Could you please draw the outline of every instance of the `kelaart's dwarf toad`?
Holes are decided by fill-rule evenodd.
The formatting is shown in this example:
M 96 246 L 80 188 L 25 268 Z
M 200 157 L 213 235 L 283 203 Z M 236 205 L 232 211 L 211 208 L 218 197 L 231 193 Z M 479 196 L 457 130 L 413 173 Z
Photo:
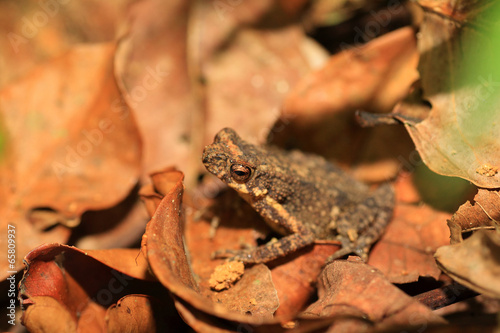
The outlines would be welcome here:
M 215 175 L 232 188 L 258 212 L 274 230 L 284 236 L 277 241 L 251 249 L 234 251 L 228 250 L 216 253 L 216 257 L 229 257 L 234 260 L 250 263 L 266 262 L 285 255 L 313 243 L 317 240 L 337 240 L 341 242 L 342 248 L 331 256 L 329 261 L 351 253 L 357 253 L 365 261 L 370 247 L 380 236 L 391 217 L 394 203 L 394 193 L 392 187 L 387 183 L 380 186 L 373 192 L 364 184 L 354 179 L 338 167 L 318 156 L 295 151 L 288 152 L 272 147 L 263 147 L 250 144 L 241 139 L 234 130 L 225 127 L 216 136 L 213 143 L 206 147 L 203 153 L 203 162 L 208 171 Z

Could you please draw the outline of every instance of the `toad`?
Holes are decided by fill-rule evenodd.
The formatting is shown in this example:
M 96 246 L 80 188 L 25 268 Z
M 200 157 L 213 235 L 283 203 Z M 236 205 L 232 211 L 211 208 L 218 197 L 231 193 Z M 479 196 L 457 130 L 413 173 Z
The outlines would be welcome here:
M 371 245 L 380 237 L 392 215 L 394 203 L 394 191 L 389 183 L 383 184 L 373 191 L 366 185 L 353 178 L 339 167 L 318 156 L 295 150 L 285 151 L 275 147 L 257 146 L 242 140 L 235 131 L 229 128 L 224 128 L 216 135 L 213 143 L 205 147 L 202 160 L 207 170 L 219 178 L 235 191 L 256 210 L 273 229 L 283 236 L 277 241 L 250 249 L 217 251 L 214 257 L 241 261 L 247 263 L 261 263 L 276 259 L 321 240 L 338 240 L 342 247 L 331 256 L 328 261 L 340 258 L 351 253 L 358 254 L 365 262 Z

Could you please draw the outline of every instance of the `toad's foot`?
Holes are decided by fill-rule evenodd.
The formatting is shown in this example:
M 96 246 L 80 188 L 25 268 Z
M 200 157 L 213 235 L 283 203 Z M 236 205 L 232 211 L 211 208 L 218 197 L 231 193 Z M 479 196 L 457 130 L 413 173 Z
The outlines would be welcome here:
M 334 260 L 341 258 L 348 254 L 353 253 L 354 253 L 360 257 L 365 262 L 367 261 L 368 257 L 368 255 L 369 247 L 361 248 L 354 246 L 351 244 L 349 245 L 344 247 L 344 246 L 339 250 L 329 257 L 327 259 L 325 263 L 329 263 L 333 261 Z

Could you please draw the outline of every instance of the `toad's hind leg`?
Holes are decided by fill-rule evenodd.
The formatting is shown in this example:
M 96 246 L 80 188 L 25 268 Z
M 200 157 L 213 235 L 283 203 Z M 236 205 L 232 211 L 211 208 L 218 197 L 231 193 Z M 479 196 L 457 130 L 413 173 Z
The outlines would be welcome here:
M 372 194 L 362 202 L 348 209 L 339 217 L 338 224 L 339 239 L 342 244 L 342 248 L 329 257 L 328 262 L 350 253 L 354 253 L 358 255 L 366 262 L 369 250 L 372 244 L 380 238 L 392 216 L 394 204 L 394 190 L 390 184 L 386 183 L 377 188 Z

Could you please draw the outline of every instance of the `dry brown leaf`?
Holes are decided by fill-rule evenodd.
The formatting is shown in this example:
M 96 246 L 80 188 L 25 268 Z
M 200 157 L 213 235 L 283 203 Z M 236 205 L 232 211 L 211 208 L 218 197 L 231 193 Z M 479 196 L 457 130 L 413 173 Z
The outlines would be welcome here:
M 165 332 L 174 330 L 178 331 L 186 329 L 177 316 L 172 321 L 172 313 L 168 312 L 171 308 L 166 307 L 164 303 L 153 297 L 144 295 L 128 295 L 121 299 L 115 304 L 109 307 L 106 314 L 106 332 L 145 332 Z
M 70 246 L 55 244 L 41 245 L 29 253 L 26 257 L 27 268 L 20 284 L 20 295 L 24 309 L 22 321 L 32 332 L 38 332 L 43 328 L 47 331 L 54 331 L 64 325 L 70 331 L 102 331 L 105 326 L 105 320 L 106 308 L 126 294 L 132 294 L 138 291 L 151 295 L 162 295 L 168 299 L 167 293 L 158 289 L 158 283 L 143 281 L 150 278 L 147 263 L 141 255 L 138 249 L 104 250 L 98 251 L 83 251 Z M 61 318 L 68 318 L 62 322 Z
M 190 251 L 192 269 L 200 279 L 199 284 L 202 292 L 213 298 L 218 297 L 209 288 L 208 281 L 216 266 L 220 264 L 222 260 L 211 260 L 211 253 L 223 249 L 237 249 L 257 245 L 256 239 L 270 233 L 270 229 L 261 218 L 251 207 L 232 191 L 228 191 L 218 197 L 217 203 L 209 208 L 215 211 L 215 218 L 220 221 L 215 234 L 211 236 L 212 228 L 209 221 L 203 220 L 194 221 L 194 213 L 187 214 L 186 229 L 186 242 Z M 274 317 L 289 318 L 295 316 L 305 307 L 315 292 L 315 282 L 327 258 L 340 248 L 339 244 L 317 244 L 298 251 L 288 256 L 269 263 L 275 290 L 269 291 L 270 295 L 276 291 L 279 301 L 279 307 Z M 198 196 L 190 195 L 188 205 L 193 205 Z M 199 210 L 202 205 L 210 206 L 210 200 L 197 204 Z
M 227 191 L 217 197 L 216 203 L 212 200 L 206 200 L 202 202 L 199 193 L 195 193 L 185 196 L 185 201 L 189 209 L 189 214 L 186 214 L 185 236 L 191 257 L 191 265 L 194 272 L 200 279 L 199 284 L 202 292 L 208 292 L 208 297 L 212 297 L 213 293 L 210 289 L 208 282 L 216 267 L 221 264 L 223 260 L 212 260 L 211 254 L 217 250 L 230 249 L 238 249 L 257 245 L 257 238 L 263 238 L 265 234 L 269 233 L 269 228 L 256 212 L 234 192 Z M 211 226 L 211 219 L 219 222 L 218 227 Z M 198 217 L 195 210 L 200 210 L 206 214 Z
M 416 187 L 415 186 L 411 172 L 405 170 L 401 170 L 398 175 L 398 176 L 393 185 L 394 185 L 396 196 L 396 202 L 408 204 L 415 204 L 421 201 L 421 197 Z
M 372 249 L 368 262 L 371 265 L 378 268 L 387 276 L 388 280 L 394 283 L 407 283 L 417 281 L 419 277 L 432 277 L 436 280 L 441 273 L 434 260 L 433 255 L 438 247 L 449 244 L 449 231 L 445 221 L 450 217 L 450 213 L 438 212 L 425 205 L 416 206 L 404 204 L 396 204 L 393 218 L 379 241 Z
M 419 77 L 416 69 L 418 58 L 413 28 L 405 27 L 378 38 L 364 46 L 346 50 L 332 57 L 324 67 L 312 73 L 299 82 L 289 94 L 284 105 L 284 117 L 305 115 L 316 118 L 326 113 L 340 112 L 340 110 L 350 110 L 363 109 L 371 111 L 387 111 L 392 109 L 395 104 L 407 95 L 412 84 Z
M 356 164 L 356 176 L 367 181 L 383 181 L 394 176 L 398 171 L 400 162 L 397 157 L 408 155 L 413 149 L 411 141 L 401 128 L 387 126 L 368 129 L 363 129 L 354 120 L 354 111 L 361 109 L 376 112 L 388 112 L 398 102 L 407 95 L 413 82 L 418 78 L 416 68 L 418 60 L 414 31 L 407 27 L 385 35 L 361 47 L 346 50 L 333 56 L 325 66 L 303 78 L 292 90 L 285 101 L 281 118 L 270 133 L 270 140 L 280 146 L 297 148 L 316 153 L 344 164 Z
M 47 296 L 34 296 L 29 299 L 37 306 L 28 306 L 23 315 L 23 325 L 31 332 L 77 332 L 77 325 L 74 318 L 68 309 L 55 298 Z M 95 329 L 102 332 L 103 326 L 95 325 L 96 321 L 89 329 Z
M 213 303 L 199 293 L 200 288 L 195 280 L 190 267 L 184 245 L 181 219 L 180 219 L 183 188 L 183 173 L 168 168 L 162 177 L 158 176 L 154 179 L 163 179 L 167 177 L 172 181 L 166 182 L 170 187 L 153 186 L 162 190 L 158 193 L 164 196 L 159 203 L 151 220 L 148 224 L 142 242 L 142 248 L 152 269 L 159 281 L 169 289 L 172 293 L 200 310 L 209 314 L 216 313 L 224 317 L 233 314 L 220 304 Z M 154 195 L 142 193 L 145 202 Z M 236 318 L 245 318 L 242 314 Z
M 272 319 L 276 310 L 280 305 L 271 274 L 271 272 L 266 265 L 260 264 L 247 269 L 241 279 L 233 286 L 229 289 L 213 295 L 212 300 L 217 303 L 223 303 L 229 310 L 248 315 Z
M 298 251 L 292 255 L 282 259 L 273 264 L 271 272 L 278 296 L 280 305 L 276 313 L 276 317 L 289 318 L 294 317 L 306 307 L 315 295 L 316 291 L 316 283 L 328 257 L 340 248 L 340 245 L 332 244 L 317 244 Z
M 74 245 L 79 248 L 92 249 L 102 249 L 125 248 L 137 243 L 141 238 L 149 217 L 134 188 L 127 198 L 116 205 L 110 208 L 103 210 L 86 212 L 82 217 L 81 224 L 73 232 L 72 237 L 77 239 Z
M 25 75 L 37 65 L 45 61 L 63 54 L 76 44 L 83 43 L 111 41 L 115 39 L 118 22 L 124 15 L 124 9 L 130 0 L 108 1 L 91 0 L 84 3 L 73 1 L 47 1 L 39 2 L 28 0 L 4 1 L 0 3 L 0 21 L 2 21 L 0 39 L 0 71 L 2 75 L 0 79 L 0 87 L 4 87 L 8 83 Z
M 202 166 L 199 162 L 199 153 L 220 129 L 227 126 L 234 127 L 241 133 L 263 141 L 269 128 L 278 116 L 282 100 L 287 92 L 310 68 L 304 49 L 307 39 L 303 31 L 296 24 L 276 24 L 276 28 L 260 29 L 261 24 L 266 24 L 267 13 L 277 10 L 274 1 L 264 0 L 235 3 L 170 1 L 147 0 L 135 3 L 130 8 L 129 32 L 122 41 L 117 52 L 117 74 L 126 99 L 136 115 L 139 128 L 144 137 L 144 164 L 146 173 L 170 165 L 183 166 L 187 183 L 191 186 Z
M 444 319 L 433 314 L 431 310 L 413 299 L 389 282 L 381 272 L 363 263 L 338 260 L 326 266 L 319 279 L 319 299 L 304 311 L 304 315 L 310 317 L 335 317 L 345 325 L 353 325 L 357 331 L 366 330 L 369 323 L 375 324 L 375 328 L 381 330 L 396 325 L 420 328 L 433 324 L 441 324 L 445 323 Z M 335 332 L 344 331 L 341 326 L 328 331 Z M 338 321 L 334 326 L 339 325 Z
M 442 270 L 456 281 L 465 286 L 487 296 L 500 299 L 500 264 L 498 259 L 500 256 L 500 237 L 497 231 L 492 231 L 478 230 L 474 234 L 464 241 L 460 243 L 441 247 L 436 251 L 435 257 L 438 264 Z
M 468 201 L 462 205 L 460 207 L 453 215 L 450 222 L 453 225 L 458 225 L 459 227 L 455 232 L 451 230 L 453 242 L 455 242 L 461 239 L 461 233 L 475 230 L 483 228 L 493 228 L 498 225 L 500 218 L 500 196 L 498 190 L 480 189 L 474 198 L 473 202 Z
M 186 227 L 187 246 L 192 264 L 192 270 L 188 261 L 183 240 L 183 226 L 179 218 L 180 198 L 182 191 L 182 173 L 168 168 L 161 178 L 158 174 L 156 180 L 168 177 L 173 180 L 177 178 L 177 183 L 173 182 L 169 191 L 166 187 L 156 194 L 142 192 L 150 207 L 159 204 L 147 228 L 143 241 L 143 250 L 147 255 L 151 267 L 157 277 L 175 296 L 176 307 L 191 328 L 205 332 L 228 332 L 242 330 L 252 330 L 256 332 L 284 332 L 283 325 L 293 318 L 296 311 L 286 317 L 272 319 L 267 316 L 276 308 L 276 291 L 269 280 L 268 271 L 257 270 L 257 275 L 242 284 L 241 289 L 248 283 L 263 283 L 258 281 L 264 279 L 268 281 L 263 289 L 253 286 L 263 294 L 258 297 L 248 295 L 249 304 L 238 305 L 238 311 L 243 311 L 246 305 L 252 311 L 256 311 L 254 316 L 243 315 L 239 312 L 229 310 L 228 307 L 233 308 L 238 299 L 227 299 L 228 304 L 210 301 L 217 298 L 218 293 L 210 290 L 208 281 L 214 267 L 222 262 L 219 260 L 210 260 L 210 253 L 218 248 L 216 244 L 228 245 L 225 241 L 234 234 L 242 236 L 240 240 L 255 244 L 255 237 L 251 237 L 253 232 L 247 225 L 251 221 L 255 224 L 255 212 L 253 221 L 246 213 L 236 217 L 242 219 L 243 229 L 239 230 L 241 226 L 235 226 L 233 231 L 228 230 L 230 226 L 220 226 L 212 244 L 210 240 L 210 225 L 205 221 L 194 221 L 190 218 Z M 328 326 L 329 320 L 299 320 L 301 328 L 313 327 L 315 328 Z M 330 248 L 330 254 L 322 253 L 323 261 L 319 264 L 313 264 L 312 273 L 323 264 L 325 258 L 334 251 Z M 300 281 L 292 281 L 289 286 L 304 284 Z M 165 195 L 158 204 L 157 199 L 158 195 Z M 286 278 L 286 271 L 282 278 L 279 283 L 283 283 Z M 295 266 L 302 270 L 306 265 L 304 261 L 302 266 Z M 232 288 L 238 288 L 238 284 L 244 281 L 240 280 Z M 286 286 L 283 286 L 281 293 L 285 293 Z M 150 190 L 160 186 L 149 186 Z M 303 277 L 311 277 L 304 273 Z M 235 246 L 240 242 L 236 239 Z M 197 279 L 192 275 L 196 273 Z M 267 303 L 271 299 L 271 305 Z
M 53 222 L 69 221 L 72 227 L 83 212 L 90 209 L 102 209 L 115 204 L 124 198 L 137 181 L 141 154 L 138 133 L 126 107 L 120 104 L 120 95 L 113 76 L 112 59 L 115 49 L 114 44 L 99 44 L 97 45 L 76 47 L 64 56 L 38 67 L 22 80 L 5 88 L 0 92 L 1 132 L 6 134 L 6 149 L 0 161 L 0 213 L 2 217 L 2 233 L 7 232 L 7 225 L 14 225 L 16 230 L 16 264 L 9 268 L 6 260 L 0 265 L 4 278 L 7 271 L 19 270 L 22 266 L 22 257 L 39 244 L 67 240 L 70 231 L 56 224 L 51 230 L 44 220 L 40 226 L 29 220 L 31 211 L 38 208 L 50 208 L 63 218 Z M 7 255 L 7 237 L 0 237 L 1 254 Z
M 493 44 L 488 40 L 488 35 L 475 27 L 483 23 L 470 20 L 489 7 L 492 1 L 473 2 L 463 1 L 430 1 L 424 0 L 420 2 L 426 9 L 423 22 L 421 26 L 418 46 L 421 56 L 419 67 L 423 97 L 431 103 L 432 110 L 426 119 L 417 123 L 412 121 L 404 122 L 427 167 L 440 174 L 464 178 L 481 187 L 494 188 L 500 187 L 500 178 L 494 170 L 500 166 L 500 155 L 491 152 L 499 151 L 500 146 L 497 137 L 500 124 L 496 104 L 492 104 L 492 98 L 495 98 L 494 87 L 498 84 L 491 81 L 493 76 L 483 77 L 484 73 L 478 72 L 471 82 L 465 82 L 463 70 L 473 59 L 471 50 L 481 50 L 481 53 L 489 53 L 488 46 Z

